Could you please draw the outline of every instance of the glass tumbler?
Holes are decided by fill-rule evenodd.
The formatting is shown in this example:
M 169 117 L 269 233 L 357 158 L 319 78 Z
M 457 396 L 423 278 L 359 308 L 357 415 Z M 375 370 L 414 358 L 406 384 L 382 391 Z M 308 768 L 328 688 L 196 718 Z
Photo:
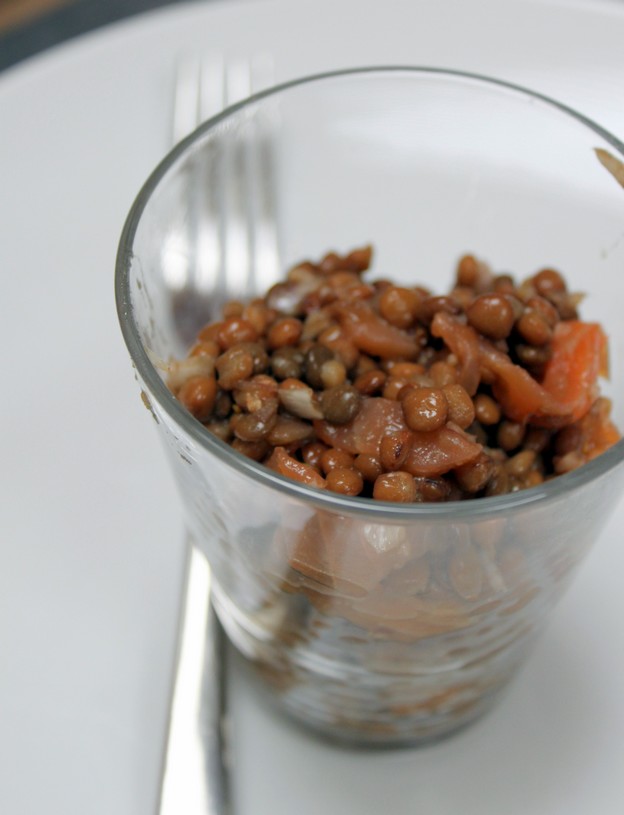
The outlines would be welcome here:
M 214 604 L 226 632 L 281 709 L 326 737 L 364 745 L 416 744 L 451 733 L 487 711 L 513 677 L 622 493 L 624 441 L 584 466 L 533 488 L 501 496 L 445 503 L 395 504 L 316 490 L 287 479 L 241 455 L 207 431 L 175 399 L 166 385 L 167 360 L 184 357 L 198 329 L 214 316 L 225 299 L 258 297 L 296 261 L 371 243 L 374 247 L 373 275 L 442 292 L 451 284 L 457 259 L 467 251 L 522 278 L 546 266 L 562 270 L 572 290 L 587 292 L 582 318 L 601 322 L 610 338 L 612 379 L 605 387 L 614 404 L 614 420 L 624 429 L 624 322 L 621 317 L 624 258 L 624 191 L 605 165 L 624 160 L 624 146 L 596 124 L 551 99 L 493 79 L 444 70 L 408 67 L 359 69 L 300 79 L 248 99 L 203 124 L 162 161 L 137 195 L 121 237 L 115 277 L 119 320 L 141 387 L 169 457 L 183 501 L 186 526 L 195 545 L 207 555 L 214 574 Z M 253 246 L 233 218 L 233 200 L 237 194 L 257 228 Z M 240 161 L 260 184 L 241 187 Z M 251 270 L 239 261 L 251 255 L 258 260 Z

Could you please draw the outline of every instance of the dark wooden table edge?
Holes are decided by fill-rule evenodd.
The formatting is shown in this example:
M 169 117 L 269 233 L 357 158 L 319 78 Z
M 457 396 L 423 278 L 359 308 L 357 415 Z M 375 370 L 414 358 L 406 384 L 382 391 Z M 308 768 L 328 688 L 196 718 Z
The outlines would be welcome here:
M 59 44 L 117 21 L 162 7 L 190 0 L 76 0 L 68 5 L 49 12 L 24 25 L 11 29 L 0 35 L 0 71 L 10 68 L 37 54 Z

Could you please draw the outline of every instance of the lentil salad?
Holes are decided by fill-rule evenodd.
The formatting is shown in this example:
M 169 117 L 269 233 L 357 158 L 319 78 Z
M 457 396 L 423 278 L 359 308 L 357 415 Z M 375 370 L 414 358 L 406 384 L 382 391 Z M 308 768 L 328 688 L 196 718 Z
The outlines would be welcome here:
M 387 279 L 365 281 L 373 250 L 367 245 L 342 255 L 330 251 L 318 262 L 305 261 L 292 267 L 265 295 L 245 304 L 231 300 L 223 307 L 221 319 L 203 326 L 187 358 L 168 365 L 169 386 L 178 399 L 207 429 L 242 454 L 310 487 L 402 503 L 457 500 L 493 496 L 531 487 L 583 465 L 621 438 L 610 417 L 611 402 L 599 393 L 599 377 L 608 375 L 607 337 L 600 325 L 579 319 L 581 295 L 569 291 L 562 273 L 546 267 L 518 283 L 510 274 L 494 274 L 484 262 L 465 254 L 457 264 L 454 284 L 448 293 L 440 296 L 420 286 L 400 286 Z

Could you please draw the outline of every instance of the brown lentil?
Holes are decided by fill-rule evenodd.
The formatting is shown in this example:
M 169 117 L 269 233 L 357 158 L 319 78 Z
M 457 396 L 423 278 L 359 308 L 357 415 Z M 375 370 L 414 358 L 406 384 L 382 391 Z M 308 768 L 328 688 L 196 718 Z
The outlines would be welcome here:
M 439 388 L 422 387 L 417 389 L 410 389 L 401 400 L 405 420 L 408 427 L 416 431 L 432 431 L 438 429 L 446 423 L 448 412 L 448 403 L 444 391 Z
M 544 481 L 544 476 L 540 471 L 536 469 L 531 469 L 525 476 L 522 484 L 522 488 L 527 489 L 532 487 L 541 485 Z
M 516 327 L 517 331 L 528 344 L 534 346 L 542 346 L 547 344 L 552 338 L 552 329 L 545 317 L 541 312 L 531 308 L 527 308 L 517 322 Z
M 327 275 L 326 280 L 327 285 L 337 291 L 342 291 L 343 293 L 347 290 L 349 290 L 349 297 L 352 297 L 351 290 L 360 284 L 359 276 L 349 271 L 342 270 Z
M 292 346 L 296 345 L 301 336 L 303 328 L 301 321 L 293 317 L 285 317 L 275 321 L 268 329 L 267 338 L 268 348 L 275 349 L 285 346 Z
M 263 345 L 258 342 L 241 342 L 238 347 L 246 350 L 251 353 L 253 360 L 253 375 L 264 373 L 268 369 L 269 357 Z
M 507 420 L 502 420 L 498 427 L 497 434 L 497 443 L 500 448 L 508 452 L 516 449 L 522 442 L 525 436 L 525 427 L 520 423 Z
M 494 470 L 486 487 L 486 496 L 494 496 L 504 494 L 509 491 L 509 478 L 504 466 L 499 464 L 500 465 L 495 465 Z
M 328 310 L 324 309 L 309 312 L 303 323 L 301 339 L 303 341 L 315 340 L 323 331 L 329 328 L 332 322 L 332 318 Z
M 258 338 L 257 332 L 251 323 L 239 316 L 233 316 L 223 321 L 217 335 L 217 340 L 220 346 L 225 350 L 241 343 L 255 342 Z
M 347 337 L 339 326 L 333 325 L 324 330 L 318 337 L 318 342 L 335 353 L 342 361 L 347 369 L 350 370 L 357 364 L 359 357 L 359 351 L 352 341 Z
M 352 376 L 356 378 L 371 371 L 379 369 L 377 362 L 370 357 L 364 354 L 360 354 L 356 364 L 352 372 Z
M 412 362 L 398 361 L 400 362 L 389 362 L 387 369 L 393 377 L 400 378 L 410 381 L 417 381 L 418 378 L 425 374 L 425 367 L 419 364 Z
M 338 468 L 347 469 L 352 468 L 354 461 L 353 456 L 346 451 L 332 448 L 328 448 L 320 457 L 320 466 L 323 473 L 327 475 L 330 471 Z
M 313 429 L 309 423 L 301 420 L 281 415 L 277 417 L 275 422 L 266 436 L 267 441 L 273 446 L 288 446 L 294 444 L 301 445 L 309 441 L 314 435 Z
M 335 359 L 334 353 L 328 348 L 320 344 L 315 344 L 305 353 L 304 365 L 303 369 L 305 378 L 309 385 L 316 389 L 323 389 L 322 370 L 323 365 L 327 362 Z
M 492 460 L 487 454 L 483 453 L 474 462 L 470 462 L 455 469 L 454 474 L 457 482 L 461 489 L 470 493 L 476 493 L 484 489 L 493 473 L 494 467 Z
M 213 410 L 213 415 L 218 419 L 226 419 L 230 414 L 232 410 L 232 399 L 229 393 L 221 390 L 217 394 Z
M 423 477 L 415 477 L 414 481 L 416 488 L 418 501 L 427 502 L 439 502 L 448 500 L 451 492 L 451 486 L 448 482 L 441 478 L 436 479 Z
M 236 437 L 243 441 L 254 442 L 265 438 L 274 427 L 277 421 L 277 403 L 269 403 L 262 407 L 256 412 L 237 416 L 233 428 L 234 433 Z
M 527 449 L 534 450 L 537 454 L 542 453 L 549 443 L 551 436 L 551 432 L 545 429 L 539 428 L 530 428 L 526 433 L 523 443 L 523 446 Z M 580 437 L 577 441 L 577 447 L 581 442 Z
M 450 297 L 460 308 L 460 309 L 465 311 L 471 304 L 475 295 L 474 289 L 466 286 L 455 286 L 450 293 Z
M 549 300 L 541 296 L 530 297 L 526 307 L 540 314 L 552 329 L 560 319 L 558 311 Z
M 458 261 L 456 276 L 458 285 L 476 289 L 479 283 L 480 277 L 479 269 L 476 258 L 472 255 L 465 255 Z
M 550 300 L 557 309 L 561 320 L 573 320 L 578 319 L 578 307 L 583 298 L 583 294 L 568 294 L 564 292 L 559 293 L 553 292 L 549 297 Z
M 218 342 L 218 335 L 223 324 L 222 320 L 217 322 L 205 325 L 198 333 L 197 337 L 198 341 L 214 341 Z
M 229 421 L 226 419 L 220 419 L 218 420 L 214 419 L 204 424 L 204 425 L 209 432 L 224 442 L 229 442 L 233 435 L 231 430 Z
M 200 376 L 194 376 L 189 379 L 183 384 L 178 393 L 178 398 L 191 414 L 197 419 L 202 422 L 206 421 L 211 415 L 215 402 L 217 391 L 217 384 L 214 377 Z
M 320 471 L 321 467 L 321 458 L 324 452 L 329 449 L 326 445 L 317 441 L 306 444 L 302 449 L 302 457 L 304 462 L 316 468 Z
M 516 321 L 520 318 L 523 313 L 525 309 L 525 304 L 516 296 L 512 294 L 507 294 L 506 298 L 508 302 L 511 306 L 513 311 L 514 317 L 514 321 Z
M 515 290 L 515 296 L 524 304 L 526 304 L 530 298 L 535 296 L 537 292 L 532 280 L 529 279 L 522 282 Z
M 413 325 L 416 320 L 421 299 L 416 291 L 391 285 L 384 290 L 379 299 L 379 310 L 381 315 L 390 323 L 398 328 L 405 329 Z
M 373 488 L 373 497 L 378 500 L 405 503 L 410 503 L 414 501 L 417 494 L 416 485 L 413 476 L 404 471 L 396 471 L 398 472 L 386 473 L 381 475 L 375 480 Z
M 400 395 L 405 387 L 410 384 L 408 380 L 404 378 L 396 377 L 391 375 L 386 380 L 383 386 L 382 393 L 382 397 L 396 402 L 399 399 Z
M 251 459 L 257 461 L 261 461 L 267 454 L 270 448 L 269 444 L 265 440 L 251 441 L 245 441 L 235 437 L 231 445 L 233 449 Z
M 326 389 L 339 386 L 345 382 L 347 373 L 345 366 L 340 360 L 334 359 L 329 359 L 321 365 L 320 376 L 323 388 Z
M 494 291 L 500 294 L 505 294 L 509 295 L 513 294 L 515 287 L 514 281 L 512 276 L 508 274 L 501 274 L 496 276 L 495 276 L 492 282 L 492 286 Z
M 564 474 L 578 468 L 584 464 L 586 460 L 583 454 L 579 451 L 574 450 L 561 456 L 555 456 L 553 459 L 553 464 L 555 473 L 560 474 Z
M 243 311 L 242 316 L 246 321 L 252 325 L 255 330 L 258 337 L 262 336 L 265 332 L 267 327 L 275 318 L 276 314 L 273 310 L 268 308 L 262 301 L 255 300 L 246 306 Z
M 354 382 L 354 387 L 363 395 L 372 396 L 380 391 L 383 387 L 386 381 L 386 375 L 381 369 L 373 369 L 358 375 Z
M 497 402 L 490 396 L 486 394 L 480 393 L 475 396 L 474 400 L 475 418 L 483 425 L 493 425 L 498 423 L 501 418 L 501 409 Z
M 347 254 L 343 261 L 343 267 L 359 273 L 366 271 L 369 268 L 373 252 L 373 248 L 370 244 L 353 250 Z
M 507 471 L 510 476 L 517 478 L 521 478 L 526 475 L 533 465 L 536 458 L 536 453 L 534 450 L 526 449 L 519 452 L 507 461 L 505 465 Z
M 406 460 L 411 448 L 412 436 L 407 430 L 399 433 L 388 434 L 382 437 L 379 450 L 379 462 L 384 471 L 395 471 L 401 469 Z
M 329 471 L 326 477 L 326 480 L 328 489 L 341 494 L 354 496 L 359 494 L 363 488 L 363 478 L 359 471 L 353 468 L 339 467 Z
M 299 379 L 302 374 L 304 359 L 304 355 L 297 347 L 287 346 L 276 350 L 271 357 L 270 363 L 272 372 L 276 379 L 282 380 L 290 378 Z
M 252 355 L 246 348 L 234 346 L 223 353 L 216 361 L 215 366 L 218 373 L 218 383 L 220 387 L 226 390 L 231 390 L 239 382 L 250 377 L 253 373 L 254 367 L 254 360 Z
M 496 293 L 490 293 L 476 297 L 466 311 L 468 321 L 477 331 L 490 338 L 497 340 L 506 338 L 510 333 L 514 324 L 514 311 L 508 300 L 504 295 Z
M 220 355 L 221 349 L 218 343 L 213 340 L 208 340 L 206 341 L 199 341 L 194 345 L 189 353 L 190 357 L 200 356 L 205 357 L 209 357 L 215 359 Z
M 477 442 L 483 446 L 486 446 L 488 442 L 488 434 L 484 427 L 477 421 L 475 420 L 467 429 L 471 436 L 473 436 Z
M 519 344 L 515 346 L 515 352 L 520 363 L 532 372 L 535 371 L 540 371 L 549 360 L 551 356 L 551 349 L 547 346 L 540 347 L 529 345 Z
M 360 409 L 361 401 L 361 394 L 351 385 L 343 384 L 323 391 L 320 398 L 320 405 L 324 418 L 328 421 L 337 424 L 345 424 L 352 420 Z
M 341 257 L 335 252 L 328 252 L 324 257 L 319 264 L 319 269 L 321 273 L 327 275 L 333 273 L 341 268 Z
M 362 475 L 365 481 L 370 482 L 374 482 L 379 475 L 384 471 L 378 458 L 370 454 L 359 454 L 354 461 L 354 466 Z
M 227 319 L 231 317 L 239 317 L 242 315 L 244 308 L 244 304 L 239 301 L 232 300 L 227 302 L 223 305 L 222 312 L 224 319 Z
M 435 314 L 440 311 L 452 314 L 459 314 L 460 308 L 456 302 L 448 296 L 443 295 L 441 296 L 431 296 L 426 298 L 421 301 L 418 314 L 419 318 L 423 323 L 427 324 L 431 322 Z
M 451 384 L 443 387 L 443 391 L 447 401 L 448 408 L 447 417 L 448 421 L 452 421 L 462 429 L 468 428 L 473 422 L 475 418 L 475 411 L 473 401 L 464 387 L 459 384 Z
M 560 273 L 553 269 L 546 268 L 537 273 L 533 279 L 533 283 L 537 292 L 541 295 L 546 297 L 554 292 L 566 292 L 566 285 L 564 280 Z

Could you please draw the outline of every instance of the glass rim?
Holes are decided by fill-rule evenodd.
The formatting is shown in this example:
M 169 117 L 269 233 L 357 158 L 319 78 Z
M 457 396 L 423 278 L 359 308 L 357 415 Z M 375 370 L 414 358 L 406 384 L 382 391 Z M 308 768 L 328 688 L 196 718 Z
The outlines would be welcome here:
M 599 124 L 567 105 L 541 93 L 511 82 L 476 73 L 440 67 L 400 65 L 381 65 L 349 68 L 306 75 L 271 87 L 226 108 L 201 124 L 169 151 L 150 174 L 138 193 L 127 215 L 119 241 L 115 267 L 115 298 L 119 324 L 133 364 L 139 376 L 162 409 L 202 448 L 241 474 L 297 500 L 345 515 L 366 515 L 375 520 L 402 522 L 419 519 L 456 521 L 489 517 L 530 505 L 540 504 L 572 492 L 604 475 L 624 460 L 624 438 L 600 455 L 572 472 L 560 475 L 538 486 L 502 495 L 458 501 L 401 504 L 339 494 L 328 490 L 315 489 L 281 475 L 239 453 L 205 429 L 179 402 L 166 385 L 144 349 L 134 317 L 130 294 L 130 271 L 132 263 L 134 238 L 144 211 L 161 180 L 184 153 L 208 132 L 242 109 L 297 88 L 336 79 L 375 76 L 381 77 L 405 75 L 459 80 L 541 102 L 593 131 L 624 157 L 624 144 Z

